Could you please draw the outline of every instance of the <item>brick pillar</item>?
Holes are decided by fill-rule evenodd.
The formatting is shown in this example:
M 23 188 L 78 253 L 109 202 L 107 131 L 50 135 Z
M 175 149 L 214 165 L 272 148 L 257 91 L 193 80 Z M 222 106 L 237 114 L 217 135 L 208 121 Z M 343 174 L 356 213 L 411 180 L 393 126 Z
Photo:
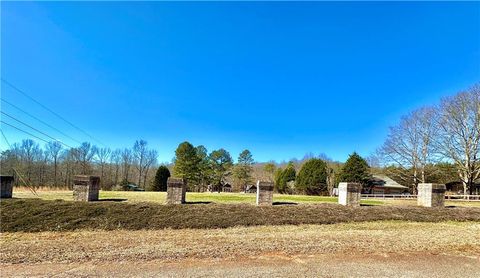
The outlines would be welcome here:
M 74 201 L 98 201 L 99 197 L 100 182 L 100 178 L 97 176 L 79 175 L 74 175 L 73 197 Z
M 0 198 L 12 198 L 13 189 L 14 177 L 12 176 L 7 176 L 1 175 L 3 176 L 0 176 L 1 185 L 0 192 Z
M 417 189 L 418 193 L 417 198 L 417 205 L 427 207 L 444 207 L 445 197 L 446 186 L 444 184 L 424 183 L 419 183 Z
M 272 205 L 273 201 L 273 190 L 274 186 L 273 182 L 261 181 L 257 181 L 257 190 L 256 201 L 256 205 Z
M 179 178 L 171 178 L 169 177 L 167 181 L 167 204 L 185 204 L 186 188 L 186 183 L 183 179 Z
M 338 189 L 339 193 L 338 198 L 338 203 L 342 205 L 349 206 L 360 206 L 361 194 L 362 187 L 361 184 L 357 183 L 353 183 L 341 182 L 343 183 L 339 183 Z

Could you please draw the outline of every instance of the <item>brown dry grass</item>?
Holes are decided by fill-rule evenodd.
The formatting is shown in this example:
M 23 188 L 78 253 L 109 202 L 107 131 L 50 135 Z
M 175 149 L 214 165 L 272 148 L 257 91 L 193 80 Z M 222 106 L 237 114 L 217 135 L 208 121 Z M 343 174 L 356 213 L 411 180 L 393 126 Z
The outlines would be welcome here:
M 189 228 L 223 228 L 239 226 L 321 224 L 386 220 L 403 220 L 423 222 L 456 221 L 480 221 L 480 208 L 453 207 L 438 209 L 407 206 L 364 206 L 355 208 L 342 206 L 335 204 L 301 205 L 284 205 L 264 207 L 258 207 L 247 204 L 206 204 L 164 205 L 153 203 L 138 203 L 96 202 L 92 203 L 63 201 L 48 201 L 36 199 L 11 199 L 0 202 L 1 225 L 1 232 L 12 232 L 71 231 L 80 229 L 115 230 L 119 229 L 130 230 L 136 230 L 149 229 L 154 230 L 168 228 L 180 229 Z
M 262 256 L 293 256 L 297 254 L 350 254 L 360 254 L 379 255 L 393 253 L 414 253 L 474 256 L 478 257 L 480 253 L 480 223 L 475 222 L 416 223 L 400 221 L 383 221 L 379 222 L 349 223 L 327 225 L 320 225 L 239 227 L 222 229 L 188 229 L 178 230 L 168 229 L 153 231 L 149 230 L 135 231 L 96 231 L 17 233 L 3 233 L 0 249 L 0 262 L 4 264 L 33 263 L 63 263 L 92 261 L 96 262 L 139 261 L 145 262 L 153 260 L 172 261 L 191 258 L 197 259 L 220 258 L 224 259 L 247 258 Z

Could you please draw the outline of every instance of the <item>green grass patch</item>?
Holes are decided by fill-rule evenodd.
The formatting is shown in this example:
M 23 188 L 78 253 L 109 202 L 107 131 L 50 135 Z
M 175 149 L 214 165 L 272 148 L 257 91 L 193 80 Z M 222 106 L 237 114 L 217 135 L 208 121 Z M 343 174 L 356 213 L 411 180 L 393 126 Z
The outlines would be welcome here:
M 242 203 L 251 204 L 255 204 L 256 196 L 255 194 L 234 193 L 204 193 L 188 192 L 186 195 L 187 202 L 209 202 L 223 204 L 237 204 Z M 99 199 L 119 199 L 134 203 L 143 202 L 152 202 L 165 204 L 166 199 L 166 192 L 142 192 L 120 191 L 100 191 Z M 318 196 L 294 195 L 274 194 L 273 202 L 305 204 L 326 203 L 338 203 L 338 197 Z M 45 200 L 72 200 L 72 191 L 39 191 L 37 196 L 33 195 L 31 192 L 24 191 L 20 192 L 14 192 L 14 197 L 21 198 L 39 198 Z M 385 202 L 378 200 L 362 200 L 361 203 L 371 205 L 381 205 Z

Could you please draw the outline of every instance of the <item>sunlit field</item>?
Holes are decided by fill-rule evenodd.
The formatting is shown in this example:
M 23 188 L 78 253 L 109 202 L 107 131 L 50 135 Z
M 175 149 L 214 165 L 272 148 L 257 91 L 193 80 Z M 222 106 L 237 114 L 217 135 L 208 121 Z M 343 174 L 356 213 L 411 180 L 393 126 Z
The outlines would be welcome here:
M 231 203 L 236 204 L 242 203 L 255 204 L 256 195 L 252 193 L 211 193 L 209 192 L 205 193 L 187 192 L 186 197 L 186 202 L 207 202 L 223 204 Z M 145 192 L 123 191 L 100 191 L 100 199 L 105 200 L 132 202 L 146 202 L 165 203 L 166 199 L 166 192 Z M 46 200 L 65 200 L 69 201 L 73 200 L 73 195 L 72 191 L 66 190 L 43 190 L 41 189 L 36 191 L 38 195 L 35 195 L 30 191 L 21 187 L 21 189 L 14 190 L 13 198 L 38 198 Z M 274 194 L 273 202 L 277 204 L 288 203 L 306 204 L 329 203 L 337 203 L 337 197 L 321 196 Z M 400 200 L 378 199 L 361 200 L 361 204 L 372 205 L 389 205 L 412 206 L 416 206 L 416 200 Z M 470 201 L 468 202 L 459 200 L 455 201 L 448 200 L 445 204 L 447 206 L 465 206 L 480 207 L 480 201 Z
M 187 192 L 186 197 L 186 202 L 203 202 L 220 203 L 224 204 L 229 203 L 244 203 L 255 204 L 256 195 L 252 193 L 205 193 Z M 108 200 L 119 200 L 129 202 L 148 202 L 165 203 L 166 199 L 166 192 L 110 191 L 100 191 L 99 199 Z M 73 200 L 73 195 L 72 191 L 64 190 L 59 191 L 53 190 L 36 190 L 38 196 L 27 190 L 15 190 L 12 197 L 17 198 L 40 198 L 46 200 Z M 326 203 L 337 203 L 337 197 L 319 196 L 293 195 L 274 194 L 273 203 L 294 203 L 303 204 Z M 383 201 L 371 200 L 364 200 L 361 204 L 380 205 L 385 203 Z

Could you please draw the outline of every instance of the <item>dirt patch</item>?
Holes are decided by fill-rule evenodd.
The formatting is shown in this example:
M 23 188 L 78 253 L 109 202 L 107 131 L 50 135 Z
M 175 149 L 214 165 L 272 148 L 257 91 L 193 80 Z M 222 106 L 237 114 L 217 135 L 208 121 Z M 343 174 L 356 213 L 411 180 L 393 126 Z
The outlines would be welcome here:
M 332 204 L 307 205 L 303 204 L 294 206 L 288 205 L 279 205 L 267 207 L 258 207 L 247 204 L 206 204 L 164 205 L 152 203 L 135 203 L 101 202 L 88 203 L 57 200 L 51 201 L 36 199 L 11 199 L 0 202 L 1 226 L 1 232 L 11 232 L 72 231 L 82 229 L 109 230 L 139 230 L 146 229 L 155 230 L 168 228 L 177 229 L 193 228 L 198 229 L 224 228 L 239 226 L 277 225 L 326 224 L 353 222 L 388 220 L 402 220 L 422 222 L 457 221 L 480 221 L 480 208 L 450 207 L 440 209 L 405 206 L 365 206 L 353 208 Z

